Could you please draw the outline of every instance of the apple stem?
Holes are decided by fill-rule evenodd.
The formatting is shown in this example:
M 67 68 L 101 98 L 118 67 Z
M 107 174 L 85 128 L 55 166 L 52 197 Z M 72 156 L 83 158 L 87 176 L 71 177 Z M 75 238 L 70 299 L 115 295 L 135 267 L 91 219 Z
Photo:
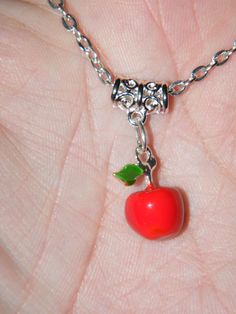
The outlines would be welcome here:
M 147 167 L 145 173 L 144 172 L 145 176 L 145 180 L 146 180 L 147 187 L 152 187 L 150 188 L 154 189 L 154 186 L 152 178 L 152 169 L 151 169 Z
M 151 191 L 155 189 L 155 187 L 153 183 L 151 181 L 147 186 L 145 190 L 147 191 Z

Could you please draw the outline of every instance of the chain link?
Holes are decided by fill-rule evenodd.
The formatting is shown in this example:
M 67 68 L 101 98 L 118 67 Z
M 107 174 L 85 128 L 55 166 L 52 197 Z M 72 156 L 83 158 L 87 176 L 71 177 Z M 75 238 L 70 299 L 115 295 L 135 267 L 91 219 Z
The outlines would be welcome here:
M 204 66 L 205 65 L 199 66 L 192 71 L 188 79 L 186 80 L 180 80 L 172 82 L 168 87 L 168 93 L 173 96 L 179 95 L 185 91 L 187 87 L 195 81 L 199 81 L 205 78 L 213 67 L 223 65 L 236 50 L 236 39 L 233 43 L 233 47 L 231 49 L 227 50 L 221 50 L 214 54 L 211 61 L 208 65 Z
M 91 62 L 93 67 L 98 74 L 98 76 L 103 83 L 106 84 L 113 85 L 114 83 L 113 75 L 106 68 L 101 61 L 97 52 L 90 41 L 81 31 L 78 27 L 77 23 L 75 18 L 64 9 L 64 0 L 48 0 L 49 5 L 55 10 L 57 10 L 62 16 L 62 23 L 66 30 L 73 33 L 80 48 L 85 54 Z

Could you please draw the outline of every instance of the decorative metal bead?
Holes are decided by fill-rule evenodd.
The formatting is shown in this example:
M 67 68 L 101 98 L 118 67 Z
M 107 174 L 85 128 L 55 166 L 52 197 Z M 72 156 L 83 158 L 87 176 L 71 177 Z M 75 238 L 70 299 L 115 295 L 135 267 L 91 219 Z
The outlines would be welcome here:
M 145 111 L 145 114 L 156 113 L 163 113 L 167 111 L 168 107 L 168 92 L 166 84 L 160 84 L 153 82 L 149 82 L 145 84 L 138 84 L 135 80 L 131 79 L 126 79 L 122 80 L 118 78 L 115 82 L 111 96 L 113 101 L 117 102 L 118 107 L 129 112 L 141 112 Z

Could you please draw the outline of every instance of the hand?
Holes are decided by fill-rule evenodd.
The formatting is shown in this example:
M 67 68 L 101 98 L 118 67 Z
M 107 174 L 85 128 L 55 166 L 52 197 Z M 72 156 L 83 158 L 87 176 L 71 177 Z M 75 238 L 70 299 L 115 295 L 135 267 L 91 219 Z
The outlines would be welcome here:
M 223 67 L 217 67 L 201 82 L 193 84 L 186 93 L 172 100 L 170 115 L 151 117 L 152 143 L 160 159 L 159 181 L 162 186 L 179 186 L 185 193 L 185 204 L 189 213 L 184 232 L 174 239 L 163 241 L 149 241 L 140 237 L 128 227 L 124 217 L 124 201 L 129 194 L 145 187 L 139 186 L 126 188 L 112 177 L 112 173 L 128 162 L 134 162 L 135 133 L 128 123 L 125 113 L 112 107 L 109 87 L 101 84 L 89 62 L 79 50 L 74 38 L 61 25 L 60 19 L 44 0 L 2 0 L 0 4 L 1 20 L 1 43 L 0 47 L 1 75 L 0 126 L 1 134 L 0 147 L 1 177 L 0 181 L 1 235 L 1 313 L 59 314 L 64 313 L 95 314 L 153 314 L 234 313 L 236 304 L 235 293 L 236 284 L 235 253 L 236 235 L 235 194 L 236 176 L 235 78 L 236 54 Z M 215 51 L 230 48 L 236 35 L 236 1 L 154 1 L 66 0 L 67 8 L 78 20 L 79 24 L 102 54 L 102 59 L 116 75 L 141 80 L 170 81 L 187 78 L 191 70 L 202 64 L 207 64 Z

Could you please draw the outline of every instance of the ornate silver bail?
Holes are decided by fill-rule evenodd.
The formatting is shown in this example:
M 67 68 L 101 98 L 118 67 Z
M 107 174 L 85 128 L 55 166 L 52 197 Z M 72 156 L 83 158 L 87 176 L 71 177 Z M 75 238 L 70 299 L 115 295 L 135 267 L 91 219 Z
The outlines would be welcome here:
M 131 79 L 117 79 L 114 84 L 111 99 L 116 102 L 117 102 L 117 106 L 123 110 L 127 111 L 129 118 L 135 113 L 142 117 L 142 122 L 144 123 L 148 114 L 155 113 L 163 113 L 167 112 L 168 108 L 168 89 L 166 84 L 161 84 L 153 82 L 149 82 L 145 84 L 138 84 L 135 80 Z M 128 119 L 132 124 L 132 119 Z

